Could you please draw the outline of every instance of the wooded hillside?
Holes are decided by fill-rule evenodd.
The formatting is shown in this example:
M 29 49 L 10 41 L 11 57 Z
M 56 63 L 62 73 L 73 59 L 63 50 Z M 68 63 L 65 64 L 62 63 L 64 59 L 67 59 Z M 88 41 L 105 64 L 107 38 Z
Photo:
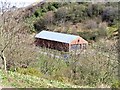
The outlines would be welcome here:
M 6 71 L 15 72 L 26 75 L 35 76 L 39 78 L 45 78 L 45 80 L 56 80 L 65 83 L 70 83 L 75 85 L 82 86 L 99 87 L 100 85 L 104 85 L 110 87 L 114 85 L 114 87 L 119 87 L 118 74 L 118 64 L 119 66 L 118 57 L 118 45 L 117 45 L 119 25 L 120 21 L 118 17 L 118 3 L 110 2 L 112 3 L 97 3 L 95 4 L 82 2 L 76 3 L 61 3 L 54 2 L 50 3 L 39 3 L 33 6 L 31 5 L 27 7 L 23 8 L 16 9 L 12 9 L 8 11 L 3 7 L 1 8 L 2 12 L 0 16 L 0 69 Z M 34 35 L 42 30 L 47 30 L 52 31 L 72 34 L 79 35 L 85 39 L 89 42 L 89 46 L 86 50 L 80 51 L 78 55 L 55 50 L 46 48 L 36 47 L 34 43 L 35 40 Z M 9 79 L 10 76 L 6 74 L 6 77 Z M 7 3 L 3 3 L 4 7 Z M 12 77 L 15 78 L 20 78 L 18 77 Z M 63 57 L 67 56 L 67 58 Z M 38 82 L 39 84 L 42 82 Z M 39 79 L 34 79 L 37 80 Z M 30 84 L 31 86 L 31 81 Z
M 96 39 L 100 37 L 103 37 L 112 38 L 117 36 L 118 26 L 119 21 L 118 14 L 118 3 L 99 3 L 95 4 L 89 3 L 84 3 L 80 2 L 82 3 L 46 3 L 42 5 L 41 6 L 41 7 L 37 9 L 33 15 L 29 18 L 28 19 L 32 31 L 38 31 L 38 32 L 44 29 L 44 30 L 48 30 L 60 32 L 66 33 L 77 34 L 83 37 L 88 40 L 91 40 Z

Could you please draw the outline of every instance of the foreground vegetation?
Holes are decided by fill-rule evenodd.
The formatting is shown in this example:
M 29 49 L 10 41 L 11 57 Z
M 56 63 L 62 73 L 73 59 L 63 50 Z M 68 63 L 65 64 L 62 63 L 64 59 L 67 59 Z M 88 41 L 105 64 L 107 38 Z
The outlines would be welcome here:
M 94 87 L 99 85 L 102 84 L 110 85 L 111 86 L 114 81 L 118 79 L 117 78 L 118 72 L 117 73 L 118 67 L 117 69 L 118 64 L 117 57 L 117 53 L 115 49 L 113 48 L 109 48 L 113 46 L 108 47 L 108 45 L 104 46 L 104 42 L 102 43 L 95 43 L 95 44 L 90 46 L 87 50 L 81 52 L 77 55 L 68 54 L 68 58 L 57 58 L 49 56 L 49 55 L 49 51 L 45 51 L 48 52 L 48 53 L 47 57 L 46 55 L 40 55 L 39 62 L 39 70 L 44 74 L 54 79 L 65 82 L 71 82 L 77 85 L 85 85 L 94 86 Z M 56 56 L 56 52 L 55 51 L 54 56 Z
M 88 46 L 88 48 L 87 49 L 82 51 L 76 55 L 77 54 L 73 54 L 64 52 L 60 52 L 53 50 L 37 48 L 37 49 L 39 52 L 39 56 L 36 62 L 28 67 L 26 68 L 18 68 L 14 69 L 15 67 L 12 69 L 10 70 L 26 75 L 30 75 L 39 77 L 43 77 L 49 80 L 56 80 L 65 83 L 69 83 L 69 82 L 73 84 L 83 86 L 98 87 L 103 84 L 104 85 L 105 85 L 108 87 L 112 86 L 112 84 L 117 82 L 118 78 L 118 63 L 117 59 L 118 55 L 116 50 L 117 49 L 112 46 L 116 46 L 112 43 L 110 46 L 110 42 L 106 45 L 104 45 L 105 41 L 102 41 L 102 40 L 98 42 L 93 44 L 94 45 Z M 63 56 L 67 54 L 67 58 Z M 52 57 L 51 55 L 52 53 Z
M 49 80 L 43 78 L 39 78 L 35 76 L 25 75 L 9 71 L 8 73 L 7 71 L 7 73 L 1 70 L 0 71 L 0 77 L 1 85 L 2 83 L 3 87 L 7 87 L 5 86 L 15 88 L 15 87 L 18 88 L 30 88 L 28 87 L 33 88 L 82 88 L 82 85 L 81 87 L 76 85 L 62 83 L 57 81 Z M 87 86 L 86 87 L 87 89 Z

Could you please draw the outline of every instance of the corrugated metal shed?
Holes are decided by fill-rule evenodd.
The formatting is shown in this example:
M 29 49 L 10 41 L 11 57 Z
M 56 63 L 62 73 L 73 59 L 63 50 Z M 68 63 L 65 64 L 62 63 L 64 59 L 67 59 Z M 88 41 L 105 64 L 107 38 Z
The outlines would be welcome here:
M 43 31 L 45 30 L 42 31 L 35 36 L 35 38 L 40 38 L 54 41 L 66 43 L 69 43 L 74 40 L 80 37 L 76 35 L 73 35 L 67 34 L 54 32 L 48 31 Z

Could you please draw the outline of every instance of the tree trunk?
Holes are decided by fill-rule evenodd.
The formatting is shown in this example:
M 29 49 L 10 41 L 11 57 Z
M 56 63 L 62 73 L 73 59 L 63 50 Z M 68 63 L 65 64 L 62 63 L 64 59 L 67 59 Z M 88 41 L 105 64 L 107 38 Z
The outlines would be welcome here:
M 4 54 L 4 52 L 2 52 L 0 56 L 3 62 L 4 66 L 4 70 L 7 71 L 7 65 L 6 58 Z

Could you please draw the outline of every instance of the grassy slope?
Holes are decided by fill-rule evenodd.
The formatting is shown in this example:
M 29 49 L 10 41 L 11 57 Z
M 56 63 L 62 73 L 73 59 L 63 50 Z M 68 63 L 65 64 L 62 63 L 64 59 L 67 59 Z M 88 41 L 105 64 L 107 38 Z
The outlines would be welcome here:
M 63 83 L 55 81 L 45 79 L 36 77 L 35 76 L 23 75 L 22 75 L 18 73 L 8 71 L 6 75 L 1 69 L 0 72 L 0 78 L 1 80 L 0 81 L 2 81 L 2 85 L 4 86 L 15 87 L 23 88 L 28 87 L 34 87 L 38 88 L 36 87 L 40 88 L 38 87 L 47 88 L 49 87 L 54 88 L 52 87 L 59 88 L 82 88 L 79 86 L 68 84 Z

